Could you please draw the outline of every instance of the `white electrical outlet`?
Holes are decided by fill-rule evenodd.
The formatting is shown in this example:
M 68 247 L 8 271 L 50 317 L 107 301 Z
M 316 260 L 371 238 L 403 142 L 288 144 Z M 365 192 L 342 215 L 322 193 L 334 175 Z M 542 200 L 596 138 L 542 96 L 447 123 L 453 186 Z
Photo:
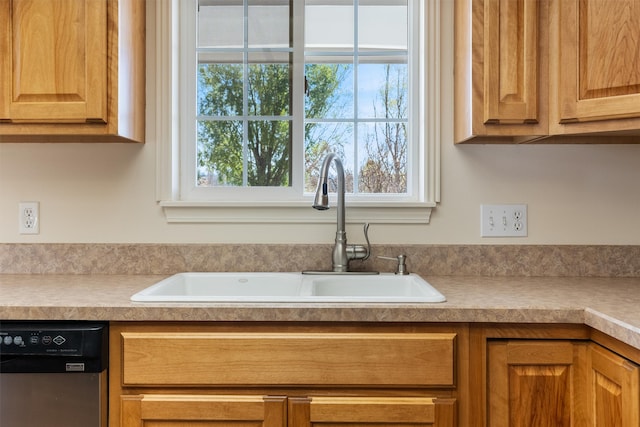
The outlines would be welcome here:
M 19 202 L 19 234 L 39 234 L 39 224 L 40 220 L 39 215 L 39 202 Z
M 504 205 L 481 205 L 481 237 L 527 237 L 527 204 L 506 204 Z

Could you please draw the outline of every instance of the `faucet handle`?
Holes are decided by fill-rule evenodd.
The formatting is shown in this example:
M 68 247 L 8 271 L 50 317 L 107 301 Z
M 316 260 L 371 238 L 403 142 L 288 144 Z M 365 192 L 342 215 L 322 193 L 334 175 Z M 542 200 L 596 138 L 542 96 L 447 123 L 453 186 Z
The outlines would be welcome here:
M 401 254 L 396 257 L 380 256 L 377 258 L 397 261 L 397 267 L 395 273 L 395 274 L 400 275 L 408 275 L 409 273 L 406 267 L 406 260 L 407 256 L 403 254 Z
M 365 222 L 363 232 L 364 230 L 364 235 L 367 245 L 367 254 L 363 260 L 363 261 L 368 259 L 370 257 L 371 253 L 371 246 L 368 234 L 370 224 Z
M 356 260 L 365 261 L 370 257 L 371 253 L 371 246 L 368 235 L 369 223 L 364 223 L 364 235 L 367 243 L 366 247 L 362 245 L 348 245 L 346 249 L 348 258 L 350 260 Z

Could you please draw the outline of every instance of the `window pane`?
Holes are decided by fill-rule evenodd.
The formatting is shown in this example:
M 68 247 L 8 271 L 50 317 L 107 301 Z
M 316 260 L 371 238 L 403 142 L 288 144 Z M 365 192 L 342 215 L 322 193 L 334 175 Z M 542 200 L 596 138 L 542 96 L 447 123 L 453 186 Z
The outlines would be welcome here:
M 365 50 L 369 49 L 380 50 L 384 49 L 401 50 L 406 50 L 408 47 L 408 9 L 406 0 L 380 0 L 382 1 L 362 2 L 358 9 L 358 46 L 359 50 Z
M 305 8 L 305 50 L 313 50 L 315 49 L 337 51 L 344 50 L 353 50 L 354 46 L 354 9 L 352 0 L 329 1 L 327 0 L 307 0 Z
M 198 67 L 197 90 L 197 114 L 208 116 L 238 116 L 243 114 L 243 68 L 242 64 L 226 64 L 204 63 L 201 62 Z
M 353 65 L 349 64 L 314 63 L 306 64 L 305 71 L 306 85 L 305 108 L 305 114 L 307 118 L 353 118 L 354 101 Z
M 242 0 L 199 0 L 198 9 L 198 19 L 197 23 L 198 29 L 198 48 L 242 47 L 244 43 L 244 9 Z
M 354 147 L 354 137 L 353 124 L 346 122 L 321 122 L 319 123 L 306 123 L 305 128 L 305 192 L 315 192 L 318 180 L 318 172 L 325 156 L 330 152 L 336 153 L 342 160 L 345 173 L 345 183 L 347 192 L 353 192 L 354 172 L 355 168 Z
M 358 151 L 360 155 L 358 178 L 358 190 L 363 193 L 407 193 L 407 139 L 406 124 L 402 122 L 379 122 L 377 123 L 364 123 L 359 126 L 359 144 Z
M 291 127 L 289 121 L 265 121 L 248 121 L 248 145 L 247 186 L 291 186 Z
M 289 64 L 250 64 L 249 69 L 248 108 L 247 115 L 258 116 L 271 116 L 290 115 L 291 107 L 291 68 Z
M 272 0 L 268 1 L 260 0 L 249 0 L 248 15 L 248 46 L 251 48 L 286 48 L 291 47 L 290 27 L 289 22 L 291 14 L 290 0 Z
M 360 118 L 406 119 L 408 112 L 408 69 L 406 64 L 360 64 L 358 68 L 358 114 Z
M 198 172 L 197 181 L 197 186 L 243 186 L 243 127 L 241 121 L 199 121 L 197 125 L 198 134 L 197 155 Z

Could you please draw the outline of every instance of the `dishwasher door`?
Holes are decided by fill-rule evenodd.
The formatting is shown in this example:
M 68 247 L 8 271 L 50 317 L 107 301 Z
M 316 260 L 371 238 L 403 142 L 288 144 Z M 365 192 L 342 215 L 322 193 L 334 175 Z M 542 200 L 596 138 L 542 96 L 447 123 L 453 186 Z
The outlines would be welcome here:
M 105 427 L 107 414 L 107 380 L 105 371 L 98 373 L 0 373 L 0 426 L 5 427 Z
M 101 322 L 59 321 L 55 322 L 1 321 L 0 326 L 0 427 L 107 427 L 108 324 Z

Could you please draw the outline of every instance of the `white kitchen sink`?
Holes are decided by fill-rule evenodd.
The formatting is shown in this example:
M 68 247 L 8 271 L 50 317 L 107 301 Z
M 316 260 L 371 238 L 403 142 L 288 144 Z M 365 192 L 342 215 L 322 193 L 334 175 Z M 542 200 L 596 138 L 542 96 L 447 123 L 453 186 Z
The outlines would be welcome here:
M 442 302 L 446 300 L 444 296 L 418 275 L 414 274 L 406 275 L 381 274 L 377 275 L 339 274 L 316 274 L 308 275 L 300 273 L 246 273 L 235 272 L 231 273 L 180 273 L 167 278 L 133 295 L 130 299 L 135 302 L 306 302 L 310 303 L 323 302 Z

